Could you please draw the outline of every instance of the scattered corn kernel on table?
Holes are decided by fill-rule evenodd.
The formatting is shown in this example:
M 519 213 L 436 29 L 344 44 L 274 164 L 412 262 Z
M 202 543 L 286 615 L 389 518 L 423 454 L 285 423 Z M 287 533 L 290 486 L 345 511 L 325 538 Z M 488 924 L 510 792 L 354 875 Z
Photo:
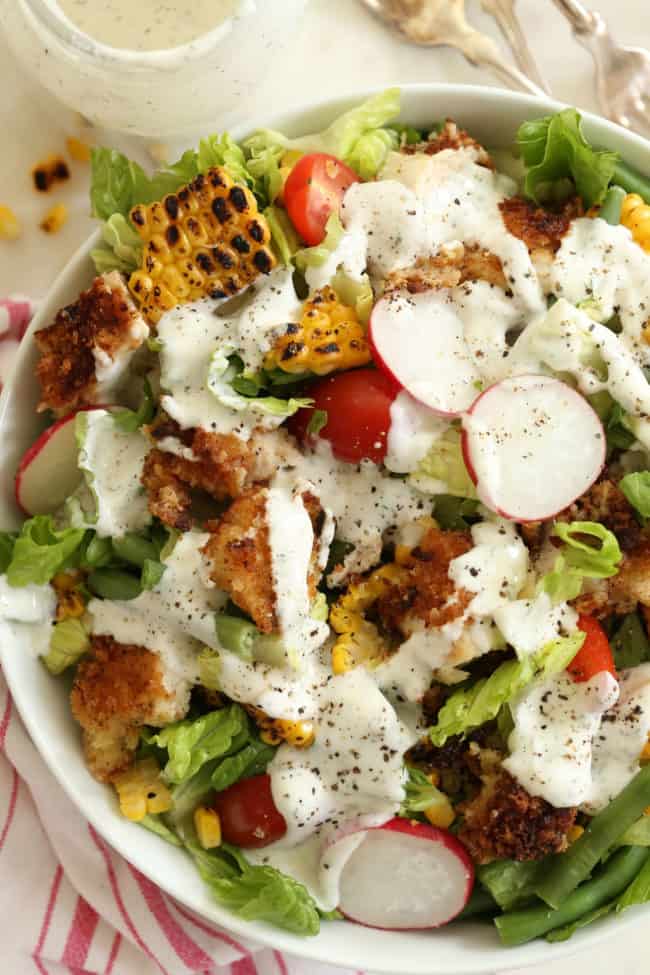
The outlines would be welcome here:
M 92 228 L 87 205 L 88 165 L 78 144 L 68 139 L 87 139 L 79 120 L 22 77 L 0 34 L 0 116 L 5 134 L 0 162 L 0 204 L 10 207 L 20 222 L 22 233 L 16 241 L 0 240 L 0 296 L 21 292 L 36 298 L 44 294 L 54 278 Z M 284 61 L 282 72 L 261 90 L 253 110 L 257 116 L 316 98 L 352 91 L 357 87 L 380 86 L 395 82 L 432 81 L 492 83 L 487 75 L 474 70 L 454 51 L 416 49 L 387 34 L 354 0 L 311 0 L 298 45 Z M 572 40 L 568 26 L 549 1 L 519 0 L 518 11 L 531 37 L 541 67 L 557 97 L 586 109 L 596 109 L 591 61 L 587 53 Z M 614 966 L 621 975 L 642 975 L 647 969 L 647 943 L 642 925 L 606 943 L 574 960 L 550 963 L 537 970 L 543 975 L 574 975 L 576 969 L 595 975 L 608 975 Z M 599 0 L 595 4 L 609 20 L 621 40 L 650 47 L 650 22 L 640 16 L 645 7 L 643 0 Z M 68 160 L 71 178 L 46 195 L 34 191 L 31 167 L 52 153 L 62 153 Z M 8 892 L 15 886 L 8 864 L 22 861 L 6 857 L 0 860 L 0 905 L 3 891 L 7 902 L 0 914 L 0 940 L 5 947 L 12 943 L 12 916 Z M 469 16 L 477 25 L 498 36 L 494 26 L 476 1 L 468 3 Z M 142 967 L 112 965 L 115 975 L 154 971 L 143 954 Z M 290 964 L 291 975 L 318 975 L 321 966 Z M 46 972 L 82 971 L 76 962 L 66 958 L 66 966 L 37 967 Z M 0 794 L 0 823 L 4 821 L 11 798 Z M 26 956 L 24 969 L 11 968 L 12 975 L 34 970 L 32 960 Z M 40 226 L 49 220 L 51 233 Z M 190 970 L 183 964 L 178 971 Z

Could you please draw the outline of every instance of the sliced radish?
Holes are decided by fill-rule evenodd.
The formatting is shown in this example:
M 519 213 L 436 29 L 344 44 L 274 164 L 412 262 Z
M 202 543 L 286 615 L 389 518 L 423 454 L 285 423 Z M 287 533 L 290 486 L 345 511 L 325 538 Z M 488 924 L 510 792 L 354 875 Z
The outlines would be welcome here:
M 373 355 L 377 363 L 389 376 L 414 397 L 441 415 L 455 416 L 469 408 L 476 396 L 476 387 L 481 378 L 465 341 L 463 325 L 450 303 L 443 300 L 437 291 L 429 291 L 414 295 L 401 291 L 384 296 L 373 308 L 369 325 L 369 338 Z
M 395 818 L 380 828 L 366 830 L 364 839 L 349 857 L 341 874 L 339 909 L 348 919 L 367 926 L 391 930 L 402 930 L 438 927 L 447 923 L 460 913 L 470 897 L 474 881 L 474 868 L 466 849 L 451 833 L 425 824 L 401 818 Z
M 82 474 L 78 466 L 78 447 L 75 435 L 75 412 L 59 420 L 46 430 L 26 452 L 20 462 L 15 480 L 15 497 L 20 508 L 28 515 L 48 514 L 57 510 L 74 491 L 82 480 Z M 89 407 L 87 410 L 98 409 L 103 407 Z
M 547 519 L 557 514 L 585 492 L 596 480 L 605 462 L 606 440 L 601 422 L 585 398 L 565 383 L 551 377 L 527 375 L 504 379 L 480 394 L 463 419 L 462 447 L 466 465 L 482 501 L 495 512 L 515 521 L 534 521 Z

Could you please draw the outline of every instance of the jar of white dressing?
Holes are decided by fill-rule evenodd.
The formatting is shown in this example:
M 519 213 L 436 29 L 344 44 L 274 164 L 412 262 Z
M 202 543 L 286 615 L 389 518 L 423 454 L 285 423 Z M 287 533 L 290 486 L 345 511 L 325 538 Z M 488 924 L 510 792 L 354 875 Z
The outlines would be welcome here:
M 210 131 L 217 122 L 221 129 L 254 108 L 255 92 L 296 35 L 308 0 L 100 0 L 0 0 L 0 18 L 8 41 L 25 68 L 64 103 L 101 127 L 157 140 Z

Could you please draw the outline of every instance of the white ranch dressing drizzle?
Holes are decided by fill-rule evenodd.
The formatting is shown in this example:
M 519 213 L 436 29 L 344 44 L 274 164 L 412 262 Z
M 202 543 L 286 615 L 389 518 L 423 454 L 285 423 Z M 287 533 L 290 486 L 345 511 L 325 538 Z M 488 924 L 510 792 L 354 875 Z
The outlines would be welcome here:
M 535 653 L 552 640 L 569 635 L 577 629 L 578 613 L 564 601 L 555 607 L 547 593 L 543 592 L 534 598 L 514 600 L 496 609 L 493 614 L 495 622 L 506 642 L 512 645 L 521 659 Z
M 323 909 L 336 907 L 337 884 L 327 880 L 328 866 L 338 872 L 354 847 L 352 843 L 336 851 L 326 852 L 335 836 L 343 829 L 342 837 L 348 829 L 381 825 L 394 815 L 404 797 L 404 777 L 403 754 L 415 739 L 398 718 L 394 710 L 363 667 L 340 676 L 326 675 L 317 688 L 316 740 L 308 750 L 282 745 L 268 768 L 274 801 L 288 825 L 284 838 L 258 852 L 259 861 L 279 866 L 287 863 L 287 850 L 290 859 Z
M 586 682 L 577 683 L 564 673 L 532 685 L 510 704 L 515 727 L 508 742 L 510 754 L 502 764 L 532 796 L 540 796 L 556 807 L 578 806 L 590 797 L 592 786 L 592 752 L 594 737 L 600 728 L 603 714 L 615 705 L 619 694 L 618 682 L 607 672 L 601 672 Z
M 642 337 L 642 330 L 650 318 L 650 258 L 633 240 L 630 231 L 622 226 L 613 226 L 600 219 L 581 218 L 574 220 L 559 249 L 550 273 L 549 290 L 575 304 L 586 299 L 592 299 L 597 303 L 603 322 L 618 312 L 622 326 L 620 339 L 641 365 L 650 364 L 650 346 Z
M 420 403 L 405 390 L 401 390 L 390 405 L 390 424 L 387 441 L 387 452 L 384 462 L 388 470 L 397 473 L 409 473 L 415 471 L 424 457 L 449 426 L 449 422 L 437 416 L 427 407 Z
M 300 671 L 283 670 L 258 661 L 248 662 L 231 652 L 221 649 L 220 656 L 219 682 L 224 694 L 239 702 L 261 708 L 269 717 L 295 721 L 313 718 L 316 712 L 316 698 L 319 685 L 328 673 L 316 660 L 305 659 Z
M 99 536 L 120 538 L 129 532 L 137 532 L 147 526 L 151 521 L 146 495 L 141 483 L 142 470 L 149 446 L 143 434 L 139 431 L 128 433 L 122 432 L 116 424 L 111 413 L 105 410 L 92 410 L 78 413 L 76 420 L 76 431 L 79 442 L 79 467 L 83 472 L 96 506 L 96 520 L 88 519 Z
M 100 42 L 114 47 L 148 52 L 176 47 L 196 40 L 236 13 L 241 4 L 240 0 L 173 0 L 164 3 L 159 0 L 139 0 L 135 3 L 130 0 L 56 0 L 57 4 L 79 29 Z
M 10 586 L 4 573 L 0 578 L 0 639 L 5 645 L 18 646 L 33 658 L 44 656 L 48 653 L 51 636 L 56 614 L 57 598 L 55 591 L 50 585 L 41 585 L 31 584 L 18 588 Z
M 491 615 L 501 606 L 516 598 L 525 583 L 528 569 L 528 552 L 513 524 L 500 518 L 490 521 L 480 522 L 472 527 L 471 532 L 475 547 L 450 562 L 449 575 L 458 589 L 464 589 L 475 594 L 466 612 L 478 617 Z

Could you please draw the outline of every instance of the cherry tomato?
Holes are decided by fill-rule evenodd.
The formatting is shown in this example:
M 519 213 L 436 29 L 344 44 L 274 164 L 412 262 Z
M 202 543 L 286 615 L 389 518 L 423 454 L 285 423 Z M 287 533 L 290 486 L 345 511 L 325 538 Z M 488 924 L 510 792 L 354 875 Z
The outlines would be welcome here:
M 578 621 L 578 628 L 586 634 L 585 641 L 572 662 L 568 665 L 567 669 L 575 682 L 585 682 L 598 673 L 606 671 L 617 677 L 613 655 L 607 636 L 599 622 L 593 617 L 581 615 Z
M 345 191 L 354 183 L 359 181 L 357 174 L 349 167 L 335 157 L 322 153 L 314 153 L 302 157 L 292 169 L 284 185 L 283 198 L 287 212 L 295 228 L 306 243 L 312 246 L 320 244 L 325 237 L 327 221 L 332 212 L 338 212 Z
M 214 806 L 220 818 L 223 839 L 232 844 L 245 849 L 261 848 L 281 838 L 286 832 L 286 822 L 276 807 L 271 793 L 271 780 L 269 774 L 261 774 L 238 782 L 216 795 Z
M 317 435 L 330 442 L 334 455 L 339 459 L 353 463 L 366 459 L 379 463 L 384 459 L 387 449 L 387 438 L 390 425 L 390 407 L 397 394 L 397 388 L 382 372 L 369 368 L 362 368 L 341 373 L 319 381 L 306 389 L 305 394 L 314 400 L 314 406 L 308 409 L 302 409 L 291 419 L 289 427 L 292 432 L 301 442 L 311 437 L 307 429 L 314 410 L 327 412 L 327 421 Z

